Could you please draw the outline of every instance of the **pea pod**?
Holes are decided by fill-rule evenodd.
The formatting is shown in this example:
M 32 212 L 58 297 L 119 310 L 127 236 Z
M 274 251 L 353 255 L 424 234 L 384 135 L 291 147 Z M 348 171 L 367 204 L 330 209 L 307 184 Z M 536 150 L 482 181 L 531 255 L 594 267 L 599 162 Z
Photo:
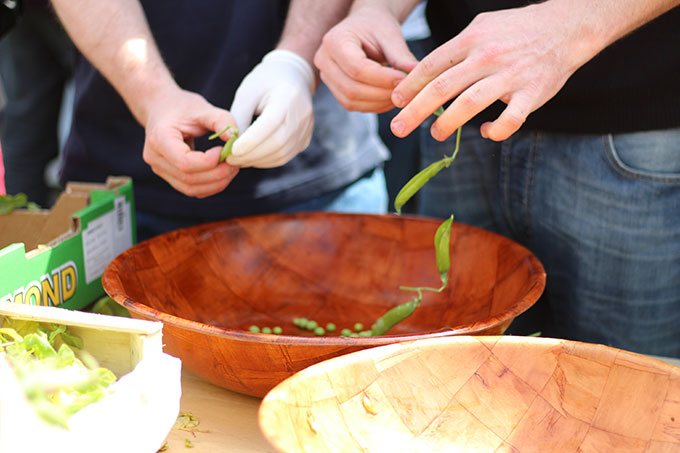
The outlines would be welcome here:
M 379 336 L 384 334 L 395 325 L 409 316 L 413 313 L 420 303 L 420 297 L 416 298 L 392 308 L 377 320 L 371 327 L 372 336 Z
M 452 226 L 453 216 L 452 214 L 450 217 L 439 226 L 435 234 L 434 243 L 436 254 L 436 264 L 443 285 L 448 284 L 448 272 L 450 268 L 450 235 Z
M 238 129 L 231 125 L 227 125 L 224 129 L 209 136 L 209 140 L 212 140 L 217 138 L 221 136 L 221 135 L 229 130 L 231 130 L 234 134 L 238 134 Z
M 418 173 L 414 176 L 404 185 L 395 198 L 394 205 L 397 214 L 401 214 L 401 207 L 428 181 L 433 177 L 441 170 L 449 165 L 448 157 L 431 164 L 423 170 Z
M 237 138 L 238 138 L 238 134 L 233 134 L 224 145 L 222 150 L 220 154 L 219 161 L 220 163 L 225 161 L 232 153 L 232 151 L 233 145 Z

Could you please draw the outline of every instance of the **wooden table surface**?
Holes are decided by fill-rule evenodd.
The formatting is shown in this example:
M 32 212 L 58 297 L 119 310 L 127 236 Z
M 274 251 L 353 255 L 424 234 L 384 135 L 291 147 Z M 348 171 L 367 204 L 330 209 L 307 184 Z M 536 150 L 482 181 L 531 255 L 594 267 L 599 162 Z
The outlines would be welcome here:
M 198 419 L 199 423 L 196 431 L 192 433 L 182 430 L 172 429 L 167 438 L 167 452 L 216 453 L 231 452 L 248 453 L 252 452 L 263 453 L 275 453 L 276 451 L 265 439 L 259 428 L 257 415 L 261 399 L 236 393 L 211 384 L 185 370 L 182 374 L 182 396 L 180 406 L 181 413 L 189 413 Z M 656 358 L 680 367 L 680 359 L 656 357 Z M 187 448 L 185 444 L 187 438 L 194 448 Z

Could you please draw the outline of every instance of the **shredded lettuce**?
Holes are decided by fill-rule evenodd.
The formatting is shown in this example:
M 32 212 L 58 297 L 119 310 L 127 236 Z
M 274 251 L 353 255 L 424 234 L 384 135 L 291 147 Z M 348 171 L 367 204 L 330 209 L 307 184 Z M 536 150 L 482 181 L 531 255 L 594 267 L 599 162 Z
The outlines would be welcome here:
M 87 366 L 77 357 L 72 347 L 81 350 L 83 346 L 80 338 L 68 332 L 67 326 L 52 324 L 46 325 L 33 321 L 25 321 L 5 318 L 0 329 L 0 355 L 10 364 L 25 395 L 40 417 L 46 422 L 66 428 L 69 417 L 88 405 L 101 399 L 109 393 L 108 387 L 118 379 L 109 369 L 96 366 Z

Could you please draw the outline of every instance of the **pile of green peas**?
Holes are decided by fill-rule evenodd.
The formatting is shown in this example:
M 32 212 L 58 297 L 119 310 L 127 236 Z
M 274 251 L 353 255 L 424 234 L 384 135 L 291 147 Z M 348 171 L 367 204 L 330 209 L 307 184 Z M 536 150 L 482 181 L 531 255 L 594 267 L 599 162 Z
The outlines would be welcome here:
M 305 318 L 295 318 L 292 323 L 302 329 L 313 331 L 316 335 L 321 336 L 325 334 L 326 332 L 331 333 L 336 331 L 336 325 L 333 323 L 327 323 L 325 328 L 318 325 L 316 321 Z M 354 332 L 347 328 L 342 329 L 339 335 L 348 337 L 353 336 L 370 336 L 373 334 L 369 331 L 363 331 L 363 324 L 359 323 L 354 323 Z

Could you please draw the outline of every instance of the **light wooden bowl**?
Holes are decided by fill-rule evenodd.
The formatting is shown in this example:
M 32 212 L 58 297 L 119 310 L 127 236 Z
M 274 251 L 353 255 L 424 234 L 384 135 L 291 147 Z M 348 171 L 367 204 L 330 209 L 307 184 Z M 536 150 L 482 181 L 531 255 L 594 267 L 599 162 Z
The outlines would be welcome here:
M 680 368 L 650 358 L 604 346 L 570 341 L 525 337 L 485 337 L 459 336 L 423 340 L 374 348 L 339 357 L 311 366 L 279 384 L 264 398 L 259 411 L 259 424 L 266 438 L 281 452 L 617 452 L 680 452 Z
M 432 237 L 440 221 L 428 218 L 321 213 L 254 216 L 178 230 L 135 245 L 111 262 L 102 276 L 103 285 L 109 295 L 131 311 L 134 316 L 164 322 L 165 351 L 182 359 L 184 367 L 200 377 L 228 389 L 260 397 L 290 375 L 322 360 L 372 346 L 430 337 L 466 334 L 500 334 L 516 316 L 531 306 L 542 292 L 546 281 L 542 265 L 527 249 L 497 234 L 455 223 L 452 229 L 450 285 L 442 294 L 426 293 L 415 313 L 384 336 L 360 338 L 338 336 L 340 330 L 360 322 L 368 326 L 389 309 L 412 298 L 415 294 L 398 290 L 400 285 L 440 286 Z M 299 316 L 315 320 L 322 325 L 332 321 L 338 326 L 334 336 L 319 337 L 295 327 L 291 321 Z M 249 325 L 282 327 L 283 335 L 248 333 Z

